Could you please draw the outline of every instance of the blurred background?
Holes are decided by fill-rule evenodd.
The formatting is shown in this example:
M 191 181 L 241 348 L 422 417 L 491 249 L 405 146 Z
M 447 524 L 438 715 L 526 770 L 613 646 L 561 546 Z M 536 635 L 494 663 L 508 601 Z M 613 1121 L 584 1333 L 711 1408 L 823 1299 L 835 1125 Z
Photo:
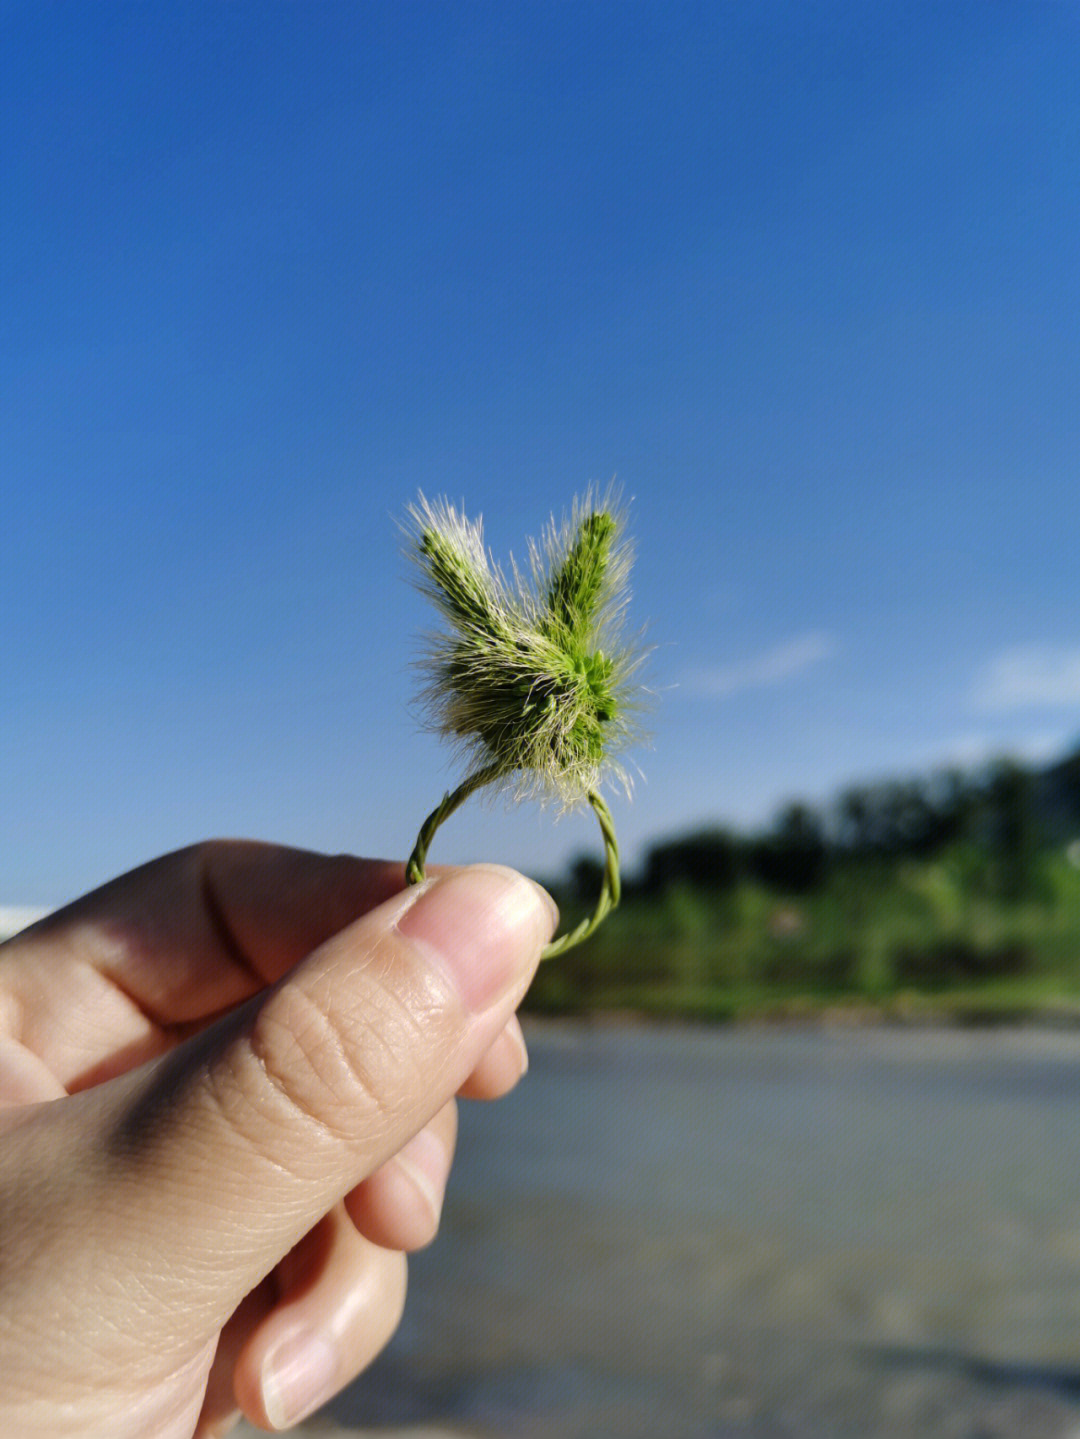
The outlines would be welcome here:
M 788 800 L 826 803 L 843 787 L 1009 756 L 1040 763 L 1063 756 L 1080 734 L 1073 468 L 1078 449 L 1078 17 L 1057 4 L 713 4 L 213 4 L 2 7 L 2 461 L 4 467 L 2 901 L 54 905 L 154 853 L 215 833 L 258 835 L 312 847 L 406 854 L 420 821 L 454 777 L 443 749 L 417 725 L 411 664 L 431 613 L 409 584 L 396 522 L 419 489 L 463 503 L 503 562 L 590 483 L 622 485 L 638 547 L 631 618 L 656 647 L 649 677 L 657 698 L 635 800 L 617 815 L 631 864 L 651 841 L 707 824 L 763 827 Z M 466 808 L 439 839 L 444 857 L 495 856 L 550 874 L 594 840 L 589 823 Z
M 1080 1429 L 1064 1306 L 1044 1333 L 1033 1252 L 1070 1274 L 1073 1210 L 1043 1215 L 1044 1176 L 1073 1140 L 1061 1102 L 1080 1082 L 1071 1040 L 942 1039 L 935 1060 L 886 1036 L 762 1036 L 584 1027 L 567 1017 L 1012 1019 L 1080 1016 L 1080 621 L 1076 604 L 1080 362 L 1080 11 L 1067 3 L 789 3 L 227 3 L 48 5 L 0 4 L 0 457 L 4 518 L 0 539 L 0 926 L 8 930 L 160 852 L 218 833 L 322 849 L 402 856 L 456 772 L 416 713 L 414 663 L 433 615 L 410 584 L 399 522 L 419 491 L 464 505 L 503 564 L 590 484 L 621 486 L 637 548 L 630 622 L 649 642 L 652 707 L 632 802 L 612 800 L 627 867 L 627 901 L 591 944 L 543 972 L 532 994 L 535 1100 L 464 1134 L 460 1215 L 382 1377 L 344 1416 L 522 1434 L 648 1433 L 844 1434 L 897 1434 L 925 1395 L 911 1433 L 1066 1434 Z M 911 1174 L 927 1172 L 916 1105 L 954 1093 L 959 1144 L 942 1142 L 942 1163 L 1003 1146 L 999 1097 L 1017 1089 L 1054 1110 L 1011 1115 L 1013 1140 L 1055 1133 L 1054 1145 L 1003 1175 L 971 1163 L 949 1179 L 969 1208 L 940 1255 L 976 1232 L 1008 1269 L 951 1274 L 951 1292 L 973 1295 L 967 1316 L 942 1321 L 941 1297 L 895 1298 L 913 1252 Z M 599 844 L 590 818 L 469 804 L 440 831 L 433 859 L 508 861 L 550 882 L 570 919 L 595 895 Z M 446 1338 L 435 1295 L 468 1293 L 475 1317 L 507 1274 L 549 1276 L 552 1316 L 521 1317 L 529 1363 L 514 1369 L 490 1333 L 446 1352 L 444 1377 L 415 1378 Z M 851 1261 L 851 1235 L 824 1251 L 765 1196 L 836 1210 L 835 1175 L 886 1174 L 873 1253 L 897 1244 L 893 1278 Z M 823 1135 L 804 1111 L 806 1193 L 788 1183 L 798 1087 L 833 1112 L 849 1080 L 883 1101 Z M 576 1311 L 557 1281 L 540 1234 L 611 1259 Z M 829 1384 L 825 1345 L 849 1324 L 893 1358 Z M 734 1338 L 709 1326 L 749 1293 L 775 1300 Z M 653 1116 L 653 1145 L 609 1143 L 629 1102 Z M 624 1330 L 635 1304 L 685 1338 L 680 1351 Z M 557 1363 L 544 1344 L 611 1327 L 606 1359 L 583 1340 Z M 788 1332 L 823 1285 L 841 1317 Z M 751 1181 L 735 1134 L 775 1155 Z M 735 1296 L 732 1254 L 764 1266 Z M 715 1102 L 714 1142 L 684 1168 Z M 660 1202 L 672 1173 L 698 1197 Z M 825 1266 L 787 1291 L 808 1251 Z M 608 1155 L 605 1185 L 585 1178 L 598 1151 Z M 972 1340 L 974 1312 L 1003 1326 Z M 1035 1286 L 1019 1320 L 1016 1276 Z M 724 1106 L 748 1095 L 741 1129 Z M 883 1125 L 912 1147 L 880 1148 Z

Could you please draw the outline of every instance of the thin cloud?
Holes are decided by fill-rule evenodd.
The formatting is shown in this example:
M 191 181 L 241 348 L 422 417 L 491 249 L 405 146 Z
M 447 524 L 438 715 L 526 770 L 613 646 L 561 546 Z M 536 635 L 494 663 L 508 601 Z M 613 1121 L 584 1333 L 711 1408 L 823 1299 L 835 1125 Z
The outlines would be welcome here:
M 1032 733 L 1003 735 L 975 732 L 959 735 L 947 742 L 921 750 L 915 758 L 920 767 L 974 769 L 1005 757 L 1036 765 L 1053 761 L 1066 752 L 1069 735 L 1063 730 L 1041 730 Z
M 980 709 L 997 711 L 1038 708 L 1080 707 L 1080 645 L 1031 644 L 1007 649 L 991 660 L 976 684 L 975 700 Z
M 835 640 L 825 632 L 810 632 L 765 651 L 740 663 L 697 669 L 686 678 L 683 688 L 692 694 L 717 698 L 730 696 L 747 690 L 774 686 L 796 678 L 812 667 L 832 657 L 838 649 Z

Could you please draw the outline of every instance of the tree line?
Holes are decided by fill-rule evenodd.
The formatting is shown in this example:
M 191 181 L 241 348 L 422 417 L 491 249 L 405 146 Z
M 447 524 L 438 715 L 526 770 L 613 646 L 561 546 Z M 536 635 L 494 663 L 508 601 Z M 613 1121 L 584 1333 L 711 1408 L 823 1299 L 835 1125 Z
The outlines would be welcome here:
M 849 786 L 822 807 L 796 801 L 784 806 L 771 825 L 759 832 L 744 833 L 718 824 L 651 844 L 637 873 L 626 878 L 626 892 L 644 899 L 659 897 L 676 885 L 722 892 L 748 880 L 780 892 L 799 894 L 816 889 L 845 867 L 892 864 L 910 858 L 928 859 L 949 849 L 966 851 L 983 884 L 1002 898 L 1019 897 L 1035 882 L 1037 856 L 1047 848 L 1080 834 L 1080 747 L 1057 765 L 1041 770 L 1004 758 L 976 770 L 951 769 L 920 776 Z M 600 865 L 591 855 L 573 862 L 567 880 L 570 891 L 584 899 L 596 894 L 600 881 Z

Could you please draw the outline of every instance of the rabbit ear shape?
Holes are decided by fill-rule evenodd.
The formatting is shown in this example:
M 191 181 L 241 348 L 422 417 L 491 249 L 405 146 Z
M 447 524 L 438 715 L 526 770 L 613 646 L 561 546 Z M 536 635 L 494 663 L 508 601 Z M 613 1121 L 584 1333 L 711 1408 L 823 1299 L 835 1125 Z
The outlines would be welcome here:
M 581 521 L 574 539 L 561 562 L 553 567 L 547 589 L 546 604 L 552 626 L 579 640 L 587 639 L 601 601 L 613 542 L 617 531 L 617 522 L 613 516 L 602 511 L 589 514 Z
M 491 564 L 483 543 L 482 521 L 470 522 L 446 501 L 430 502 L 421 494 L 417 504 L 408 508 L 415 530 L 415 556 L 423 575 L 421 586 L 453 626 L 466 632 L 496 636 L 505 631 L 505 586 L 501 577 Z
M 429 502 L 422 496 L 409 512 L 413 523 L 413 556 L 422 571 L 421 588 L 434 600 L 448 626 L 432 637 L 422 665 L 429 681 L 423 695 L 433 729 L 452 739 L 468 760 L 466 778 L 425 819 L 405 871 L 410 885 L 424 879 L 427 850 L 437 829 L 469 796 L 481 789 L 511 785 L 517 797 L 558 798 L 565 809 L 586 800 L 598 818 L 605 845 L 604 879 L 594 915 L 545 948 L 544 958 L 559 954 L 591 933 L 620 898 L 619 859 L 614 827 L 598 786 L 605 775 L 615 775 L 629 792 L 629 779 L 614 757 L 638 731 L 629 716 L 642 707 L 634 679 L 645 656 L 621 640 L 619 629 L 628 591 L 630 547 L 618 543 L 623 523 L 612 505 L 588 495 L 576 502 L 569 518 L 549 526 L 542 547 L 528 542 L 531 579 L 512 564 L 512 587 L 484 548 L 480 521 L 471 522 L 444 500 Z
M 509 786 L 518 798 L 556 799 L 564 809 L 582 803 L 607 775 L 629 786 L 616 757 L 637 734 L 629 715 L 640 708 L 633 679 L 642 657 L 619 639 L 619 622 L 625 602 L 630 549 L 619 541 L 622 525 L 618 513 L 587 495 L 558 526 L 553 520 L 540 545 L 529 541 L 529 574 L 512 565 L 510 584 L 485 549 L 480 521 L 470 521 L 446 501 L 421 499 L 410 510 L 413 537 L 412 556 L 421 571 L 420 587 L 435 601 L 446 626 L 431 636 L 421 666 L 428 680 L 422 696 L 431 728 L 452 740 L 467 762 L 467 779 L 483 774 L 483 783 Z

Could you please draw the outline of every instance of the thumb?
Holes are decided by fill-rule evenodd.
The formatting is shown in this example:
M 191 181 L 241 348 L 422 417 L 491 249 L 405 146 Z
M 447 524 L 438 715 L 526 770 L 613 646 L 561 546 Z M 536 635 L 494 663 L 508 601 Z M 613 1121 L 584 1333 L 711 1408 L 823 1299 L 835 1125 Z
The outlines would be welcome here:
M 454 1095 L 519 1004 L 557 920 L 553 904 L 540 888 L 507 868 L 479 866 L 450 873 L 397 895 L 325 942 L 277 985 L 153 1064 L 101 1087 L 96 1093 L 107 1106 L 97 1130 L 96 1184 L 107 1192 L 89 1196 L 81 1237 L 107 1274 L 129 1273 L 140 1297 L 132 1318 L 140 1343 L 156 1342 L 151 1304 L 173 1339 L 190 1340 L 217 1326 L 332 1205 L 403 1146 Z

